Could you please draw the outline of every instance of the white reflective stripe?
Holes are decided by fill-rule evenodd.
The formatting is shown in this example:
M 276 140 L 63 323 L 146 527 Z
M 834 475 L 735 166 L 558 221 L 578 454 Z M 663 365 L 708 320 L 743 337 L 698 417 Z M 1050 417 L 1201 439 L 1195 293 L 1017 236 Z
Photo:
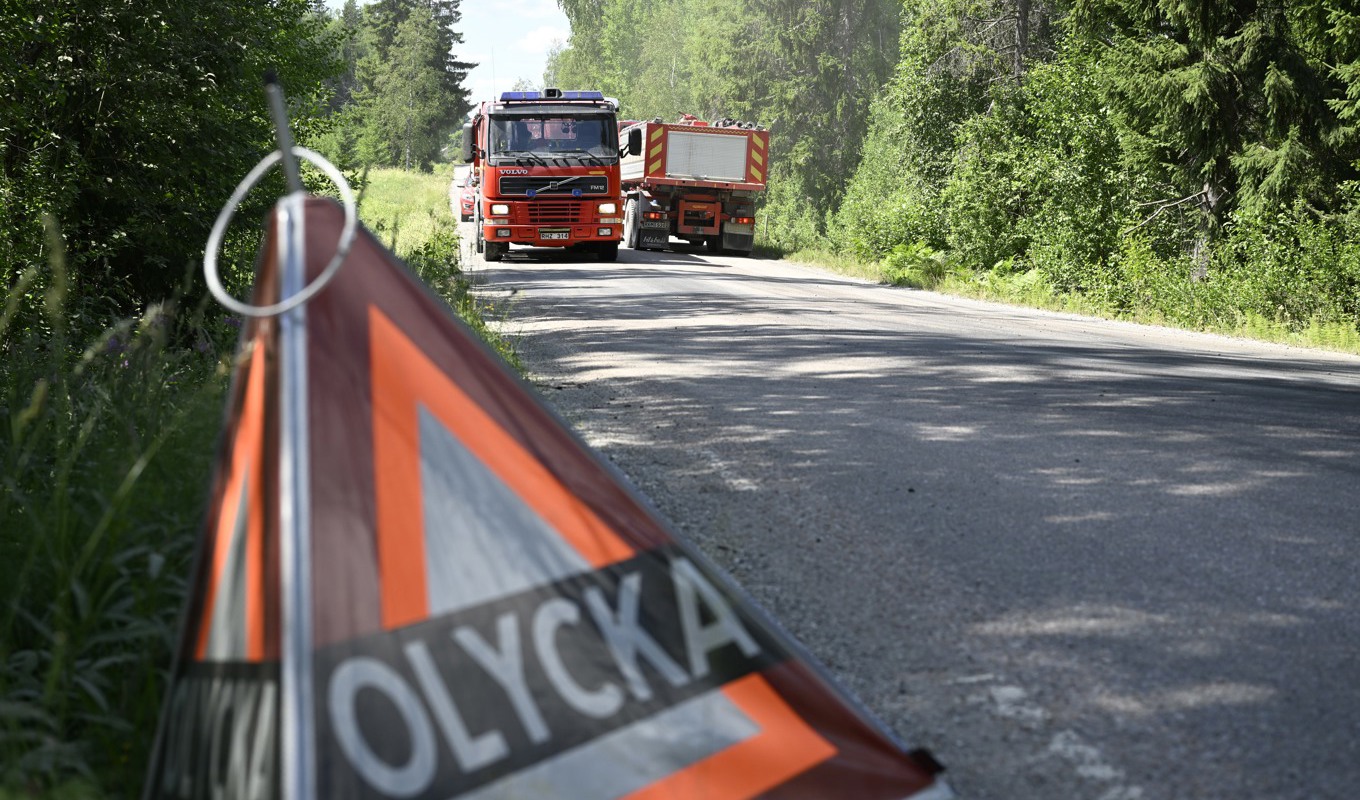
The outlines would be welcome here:
M 435 416 L 422 406 L 419 410 L 419 429 L 427 590 L 430 616 L 434 617 L 481 604 L 591 570 L 589 563 L 443 425 Z
M 665 169 L 667 176 L 688 177 L 721 181 L 745 181 L 748 137 L 743 135 L 689 132 L 671 130 L 668 134 Z
M 221 575 L 217 576 L 217 592 L 210 599 L 212 606 L 205 660 L 214 661 L 246 660 L 245 572 L 245 553 L 248 527 L 249 487 L 251 482 L 247 479 L 242 481 L 234 526 L 230 533 L 218 530 L 218 535 L 231 537 Z M 243 469 L 248 476 L 253 466 L 247 463 Z M 225 498 L 223 502 L 230 502 L 231 498 Z
M 903 800 L 955 800 L 956 796 L 949 785 L 942 779 L 937 778 L 931 786 L 918 792 L 912 794 L 903 798 Z
M 605 800 L 625 796 L 760 733 L 760 729 L 718 689 L 716 689 L 461 796 L 459 800 L 554 800 Z

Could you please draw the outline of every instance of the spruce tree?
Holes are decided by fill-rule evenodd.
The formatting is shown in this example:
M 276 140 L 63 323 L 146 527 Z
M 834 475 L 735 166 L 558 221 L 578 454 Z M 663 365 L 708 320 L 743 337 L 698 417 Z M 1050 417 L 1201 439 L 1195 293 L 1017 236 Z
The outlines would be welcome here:
M 1135 0 L 1083 0 L 1075 4 L 1077 27 L 1094 47 L 1108 48 L 1103 57 L 1110 93 L 1126 127 L 1128 150 L 1140 167 L 1161 175 L 1167 191 L 1147 204 L 1153 214 L 1173 208 L 1192 208 L 1197 211 L 1196 234 L 1192 249 L 1202 275 L 1208 246 L 1233 210 L 1266 211 L 1297 199 L 1323 212 L 1339 204 L 1336 187 L 1354 171 L 1336 145 L 1341 122 L 1328 100 L 1335 97 L 1338 85 L 1319 48 L 1320 3 L 1292 3 L 1285 0 L 1183 0 L 1152 4 Z

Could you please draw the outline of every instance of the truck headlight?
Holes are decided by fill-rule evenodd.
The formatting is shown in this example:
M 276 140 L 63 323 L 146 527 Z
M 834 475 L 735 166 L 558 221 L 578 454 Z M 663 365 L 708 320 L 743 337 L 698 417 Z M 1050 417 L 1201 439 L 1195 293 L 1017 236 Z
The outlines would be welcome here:
M 494 216 L 506 216 L 510 213 L 508 204 L 493 203 L 490 207 L 490 213 Z
M 600 203 L 598 207 L 598 213 L 604 215 L 612 215 L 617 213 L 617 204 L 612 202 L 608 202 L 606 203 Z

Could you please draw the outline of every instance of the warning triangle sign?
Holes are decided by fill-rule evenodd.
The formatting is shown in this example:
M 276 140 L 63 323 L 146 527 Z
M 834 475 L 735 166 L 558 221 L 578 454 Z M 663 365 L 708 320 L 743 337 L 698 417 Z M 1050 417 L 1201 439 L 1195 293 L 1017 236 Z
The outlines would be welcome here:
M 692 798 L 943 798 L 952 796 L 929 753 L 905 750 L 701 553 L 672 531 L 491 352 L 386 250 L 361 229 L 342 271 L 306 305 L 298 348 L 281 346 L 279 318 L 257 319 L 245 328 L 181 643 L 146 789 L 148 798 L 561 798 L 573 800 Z M 343 212 L 329 200 L 309 199 L 305 207 L 307 273 L 315 278 L 335 252 Z M 286 644 L 294 634 L 284 600 L 294 586 L 305 586 L 305 669 L 290 674 Z M 293 561 L 309 578 L 299 584 L 285 567 L 282 520 L 305 525 L 311 545 Z M 257 286 L 272 286 L 279 266 L 267 241 Z M 285 424 L 306 426 L 303 453 L 287 453 Z M 281 387 L 291 381 L 296 414 L 284 415 Z

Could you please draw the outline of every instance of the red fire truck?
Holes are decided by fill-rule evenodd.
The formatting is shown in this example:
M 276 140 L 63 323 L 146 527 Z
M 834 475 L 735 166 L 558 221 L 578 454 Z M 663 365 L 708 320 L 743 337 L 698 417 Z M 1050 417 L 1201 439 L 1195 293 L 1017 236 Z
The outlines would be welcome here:
M 593 252 L 601 261 L 615 261 L 622 234 L 620 152 L 617 134 L 617 103 L 594 91 L 563 91 L 551 88 L 540 91 L 504 92 L 498 100 L 483 102 L 463 129 L 463 156 L 478 176 L 479 192 L 474 211 L 477 250 L 488 261 L 501 261 L 512 243 L 540 247 L 564 247 Z
M 620 135 L 630 146 L 620 168 L 625 196 L 624 239 L 627 247 L 638 249 L 667 249 L 671 237 L 705 245 L 710 252 L 730 252 L 748 256 L 754 244 L 756 195 L 765 190 L 768 170 L 769 132 L 760 126 L 728 119 L 708 124 L 686 114 L 678 123 L 665 123 L 660 120 L 620 123 Z

